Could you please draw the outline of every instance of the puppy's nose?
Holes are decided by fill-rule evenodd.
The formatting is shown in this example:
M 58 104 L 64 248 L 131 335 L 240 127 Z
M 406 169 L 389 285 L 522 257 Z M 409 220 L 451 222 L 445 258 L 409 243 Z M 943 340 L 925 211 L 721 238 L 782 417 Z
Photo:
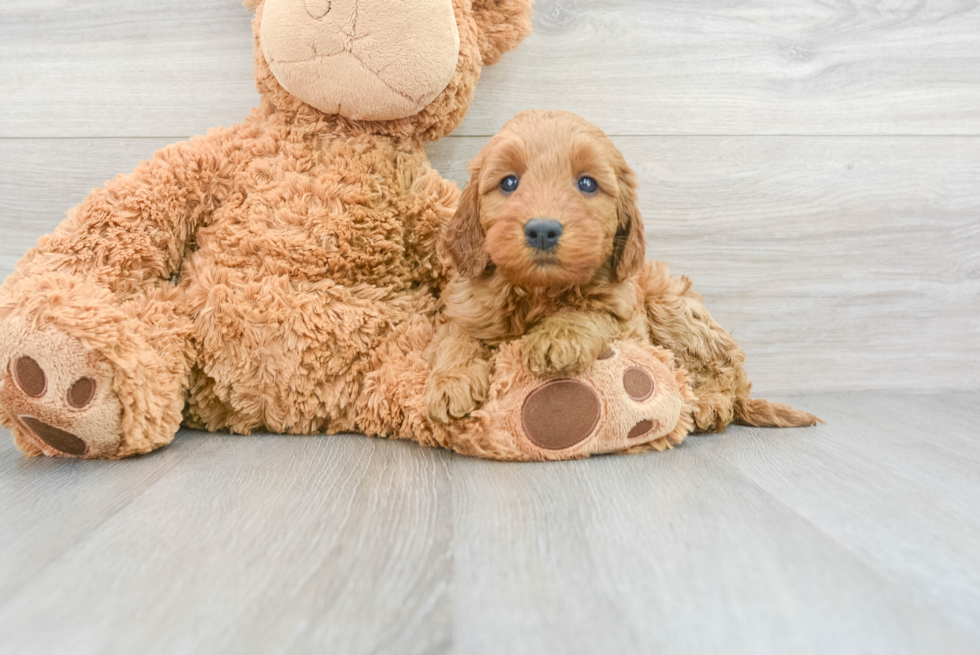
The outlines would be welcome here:
M 562 224 L 557 220 L 553 219 L 531 219 L 526 223 L 524 231 L 528 245 L 538 250 L 546 251 L 556 247 L 563 232 Z

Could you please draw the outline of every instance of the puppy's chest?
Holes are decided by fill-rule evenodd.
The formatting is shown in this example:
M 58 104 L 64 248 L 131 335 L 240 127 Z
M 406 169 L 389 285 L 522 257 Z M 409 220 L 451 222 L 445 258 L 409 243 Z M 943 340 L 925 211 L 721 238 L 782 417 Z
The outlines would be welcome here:
M 542 299 L 517 296 L 503 299 L 501 303 L 487 303 L 474 312 L 466 312 L 454 317 L 470 335 L 490 345 L 495 345 L 522 337 L 529 331 L 551 317 L 563 312 L 585 311 L 580 303 L 572 303 L 558 299 Z
M 596 313 L 609 315 L 622 325 L 624 335 L 641 336 L 645 333 L 645 323 L 635 289 L 627 284 L 593 293 L 578 291 L 560 295 L 537 294 L 517 289 L 504 293 L 495 292 L 477 285 L 472 287 L 464 302 L 448 304 L 447 311 L 449 318 L 457 322 L 468 334 L 490 346 L 520 338 L 542 323 L 559 314 L 572 313 Z

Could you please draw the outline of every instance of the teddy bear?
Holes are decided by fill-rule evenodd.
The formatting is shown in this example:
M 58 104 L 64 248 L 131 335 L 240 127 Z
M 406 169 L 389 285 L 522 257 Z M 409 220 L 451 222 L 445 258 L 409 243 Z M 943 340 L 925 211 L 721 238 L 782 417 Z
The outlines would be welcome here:
M 425 395 L 429 349 L 440 310 L 440 292 L 453 272 L 441 243 L 461 192 L 429 165 L 424 145 L 455 130 L 467 110 L 482 68 L 495 63 L 530 33 L 531 0 L 245 0 L 253 10 L 254 74 L 262 101 L 242 123 L 162 149 L 150 160 L 96 189 L 26 255 L 0 289 L 0 417 L 25 455 L 118 460 L 170 444 L 180 426 L 245 435 L 260 430 L 298 434 L 356 432 L 449 448 L 464 454 L 506 460 L 572 459 L 600 453 L 662 450 L 679 444 L 691 430 L 717 431 L 734 421 L 755 425 L 805 425 L 816 419 L 789 407 L 749 398 L 742 353 L 732 338 L 711 319 L 687 280 L 671 277 L 663 264 L 648 263 L 641 275 L 652 342 L 618 341 L 583 374 L 566 379 L 539 380 L 524 367 L 520 341 L 501 347 L 494 360 L 488 399 L 480 409 L 450 424 L 434 424 L 426 418 Z
M 530 33 L 531 0 L 259 0 L 246 2 L 253 15 L 254 69 L 261 102 L 242 123 L 162 149 L 134 170 L 95 190 L 26 255 L 0 289 L 0 418 L 25 454 L 112 460 L 152 451 L 171 442 L 179 426 L 244 434 L 262 430 L 296 434 L 356 432 L 440 446 L 477 456 L 519 460 L 565 459 L 603 452 L 669 447 L 680 442 L 693 426 L 694 400 L 685 375 L 669 350 L 649 344 L 619 343 L 579 379 L 539 381 L 522 366 L 519 343 L 502 349 L 496 359 L 489 399 L 483 409 L 449 425 L 432 425 L 425 416 L 426 355 L 450 267 L 439 247 L 441 233 L 456 209 L 460 190 L 431 167 L 423 146 L 455 130 L 467 109 L 482 68 L 495 63 Z

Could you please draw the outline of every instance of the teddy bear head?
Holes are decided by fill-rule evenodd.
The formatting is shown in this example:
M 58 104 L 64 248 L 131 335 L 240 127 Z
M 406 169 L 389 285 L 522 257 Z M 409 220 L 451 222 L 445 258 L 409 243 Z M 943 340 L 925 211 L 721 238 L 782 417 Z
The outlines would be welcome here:
M 257 10 L 253 22 L 256 80 L 261 95 L 277 110 L 333 119 L 341 129 L 356 132 L 437 139 L 456 129 L 466 112 L 482 67 L 496 63 L 504 53 L 516 47 L 531 31 L 531 0 L 245 0 L 246 5 Z

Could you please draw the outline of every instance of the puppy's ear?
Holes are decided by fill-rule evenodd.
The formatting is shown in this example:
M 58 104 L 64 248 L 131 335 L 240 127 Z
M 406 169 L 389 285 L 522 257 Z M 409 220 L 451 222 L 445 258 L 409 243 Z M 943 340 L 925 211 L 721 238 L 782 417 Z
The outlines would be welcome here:
M 517 47 L 531 32 L 532 0 L 473 0 L 472 7 L 478 30 L 478 42 L 484 66 L 489 66 L 497 63 L 503 54 Z
M 444 236 L 444 248 L 454 266 L 461 275 L 472 278 L 479 276 L 490 262 L 485 243 L 485 234 L 480 221 L 480 206 L 479 179 L 482 156 L 474 160 L 470 165 L 471 179 L 462 192 L 456 212 L 448 224 Z
M 619 195 L 617 199 L 617 208 L 618 226 L 614 241 L 612 263 L 617 282 L 621 282 L 638 272 L 642 267 L 646 258 L 646 249 L 645 230 L 637 199 L 635 174 L 623 160 L 617 167 L 617 174 L 619 189 Z

